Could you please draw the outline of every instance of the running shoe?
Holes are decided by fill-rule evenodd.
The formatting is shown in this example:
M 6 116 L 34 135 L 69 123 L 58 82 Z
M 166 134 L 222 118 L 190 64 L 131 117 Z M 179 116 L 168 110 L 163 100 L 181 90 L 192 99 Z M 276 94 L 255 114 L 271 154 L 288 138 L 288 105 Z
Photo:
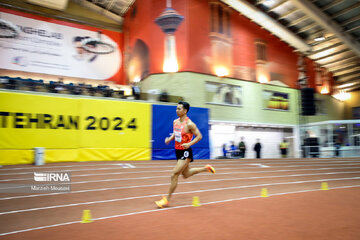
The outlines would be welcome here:
M 209 172 L 213 173 L 214 175 L 216 173 L 215 169 L 210 165 L 209 164 L 205 166 Z
M 168 206 L 169 204 L 169 200 L 168 202 L 167 197 L 164 196 L 161 200 L 157 201 L 155 201 L 156 205 L 160 208 L 163 208 Z

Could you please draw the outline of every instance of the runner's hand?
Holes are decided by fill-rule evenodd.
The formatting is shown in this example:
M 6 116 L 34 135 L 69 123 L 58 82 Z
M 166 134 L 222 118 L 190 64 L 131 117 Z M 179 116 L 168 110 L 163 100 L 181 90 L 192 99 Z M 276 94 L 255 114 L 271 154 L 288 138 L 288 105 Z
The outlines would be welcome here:
M 190 143 L 185 143 L 181 145 L 183 146 L 182 147 L 185 149 L 187 149 L 191 146 Z

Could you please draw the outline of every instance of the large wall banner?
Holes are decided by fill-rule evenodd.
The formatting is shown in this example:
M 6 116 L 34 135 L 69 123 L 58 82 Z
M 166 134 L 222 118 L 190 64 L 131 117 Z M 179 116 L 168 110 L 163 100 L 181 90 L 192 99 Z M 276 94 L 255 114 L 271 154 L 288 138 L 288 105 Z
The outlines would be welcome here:
M 71 161 L 81 161 L 128 160 L 150 160 L 151 154 L 151 105 L 147 103 L 117 101 L 105 99 L 59 97 L 31 94 L 7 92 L 0 92 L 0 165 L 13 164 L 30 164 L 33 160 L 33 156 L 28 154 L 36 147 L 45 147 L 45 162 Z
M 263 95 L 264 107 L 266 109 L 276 110 L 280 110 L 289 111 L 289 98 L 288 93 L 277 92 L 271 91 L 263 91 Z
M 210 82 L 206 82 L 206 102 L 209 104 L 233 105 L 241 106 L 242 104 L 242 88 L 239 86 L 229 84 L 219 83 Z
M 117 42 L 120 38 L 120 33 L 104 30 L 98 31 L 97 29 L 88 27 L 88 29 L 81 28 L 74 24 L 60 24 L 62 22 L 52 23 L 50 19 L 36 17 L 30 18 L 28 14 L 21 13 L 15 14 L 7 13 L 10 10 L 0 9 L 1 19 L 10 22 L 19 28 L 19 36 L 15 38 L 0 38 L 0 68 L 13 70 L 66 76 L 100 80 L 111 80 L 114 76 L 119 74 L 121 66 L 121 52 Z M 114 51 L 106 54 L 98 54 L 87 51 L 81 47 L 88 38 L 100 38 L 101 41 L 113 47 Z M 87 49 L 96 47 L 91 41 Z
M 174 141 L 173 141 L 167 145 L 164 143 L 165 138 L 171 135 L 173 131 L 173 121 L 178 118 L 176 114 L 176 106 L 158 105 L 155 104 L 151 107 L 153 108 L 152 121 L 153 126 L 152 131 L 152 160 L 163 160 L 176 159 L 174 147 Z M 196 124 L 203 137 L 201 141 L 196 144 L 192 146 L 194 159 L 210 159 L 209 140 L 209 110 L 205 108 L 191 107 L 188 115 L 191 120 Z

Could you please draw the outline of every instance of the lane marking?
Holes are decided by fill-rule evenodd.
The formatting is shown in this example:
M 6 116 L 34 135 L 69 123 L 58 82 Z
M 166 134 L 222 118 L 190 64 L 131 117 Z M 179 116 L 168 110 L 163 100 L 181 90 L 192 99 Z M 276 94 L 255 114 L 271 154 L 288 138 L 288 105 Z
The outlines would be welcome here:
M 97 176 L 117 175 L 131 174 L 146 173 L 151 173 L 168 172 L 172 172 L 172 170 L 158 170 L 156 171 L 147 171 L 127 172 L 121 172 L 101 173 L 90 174 L 76 175 L 72 174 L 71 176 L 72 178 L 77 177 Z M 318 165 L 310 165 L 312 166 L 306 165 L 299 165 L 279 166 L 275 168 L 286 168 L 305 167 L 324 166 L 328 166 L 330 165 L 326 163 Z M 29 180 L 34 179 L 32 178 L 15 178 L 11 179 L 4 179 L 0 180 L 0 182 L 18 181 Z M 230 170 L 237 169 L 254 169 L 251 167 L 233 167 L 229 168 L 215 168 L 217 169 L 221 169 L 225 170 L 232 169 Z M 356 164 L 333 164 L 329 166 L 331 166 L 338 165 L 343 166 L 341 165 L 352 166 L 360 165 L 360 163 Z M 28 174 L 33 174 L 33 172 L 29 172 Z M 191 167 L 195 167 L 197 166 L 193 166 Z
M 85 167 L 85 169 L 70 169 L 68 170 L 64 169 L 60 169 L 65 166 L 34 167 L 24 168 L 18 168 L 0 169 L 0 171 L 3 170 L 11 171 L 12 170 L 19 170 L 23 169 L 30 170 L 37 169 L 42 170 L 46 168 L 55 168 L 59 171 L 67 171 L 71 172 L 78 171 L 88 171 L 111 170 L 115 169 L 110 167 L 108 168 L 94 168 L 86 169 L 86 167 L 93 166 L 120 166 L 131 165 L 133 164 L 127 163 L 128 164 L 122 163 L 117 163 L 115 164 L 109 164 L 79 165 L 75 165 L 80 167 Z M 319 161 L 279 161 L 267 163 L 265 164 L 284 165 L 290 163 L 322 163 L 326 164 L 341 163 L 352 163 L 350 162 L 360 163 L 360 160 L 352 160 L 340 161 L 324 162 L 323 160 Z M 205 163 L 220 165 L 222 166 L 225 165 L 253 165 L 253 161 L 248 163 L 236 161 L 226 161 L 216 162 L 210 161 Z M 142 166 L 138 168 L 159 168 L 159 166 L 153 166 L 154 164 L 161 165 L 161 167 L 166 167 L 173 168 L 175 164 L 159 164 L 151 162 L 152 163 L 142 163 L 144 165 L 150 165 L 148 166 Z M 29 174 L 33 173 L 33 171 L 29 172 L 11 173 L 0 173 L 0 175 L 4 175 Z M 203 166 L 198 162 L 204 160 L 198 160 L 191 166 Z M 136 166 L 142 164 L 136 162 Z M 52 172 L 49 170 L 47 171 L 41 171 L 44 172 Z M 176 161 L 174 160 L 165 160 L 168 161 Z M 223 164 L 228 162 L 230 164 Z M 114 168 L 117 169 L 123 169 L 121 168 Z M 69 167 L 73 167 L 74 165 Z M 134 168 L 132 167 L 130 166 L 130 168 Z
M 223 175 L 242 174 L 246 174 L 250 173 L 254 174 L 263 173 L 271 173 L 284 172 L 305 171 L 320 171 L 324 170 L 345 169 L 359 169 L 355 167 L 344 167 L 342 168 L 327 168 L 307 169 L 303 169 L 281 170 L 265 171 L 247 172 L 228 172 L 224 173 L 218 172 L 217 175 Z M 75 182 L 71 182 L 71 184 L 84 184 L 93 183 L 106 182 L 121 181 L 136 180 L 149 179 L 164 178 L 168 178 L 167 174 L 166 176 L 155 176 L 147 177 L 127 178 L 107 179 L 97 180 L 85 181 Z M 68 193 L 41 193 L 43 194 L 31 195 L 27 195 L 10 197 L 0 198 L 0 200 L 14 199 L 19 198 L 33 197 L 42 196 L 54 195 L 63 194 L 70 194 Z M 15 186 L 17 187 L 12 187 L 3 188 L 1 189 L 19 188 L 23 188 L 20 186 Z M 321 174 L 332 174 L 330 173 L 318 173 Z M 69 193 L 73 193 L 77 191 L 72 191 Z M 353 173 L 351 172 L 342 172 L 345 173 Z M 334 172 L 334 174 L 340 173 L 338 172 Z M 291 176 L 289 175 L 283 175 L 286 176 Z M 271 177 L 270 175 L 266 178 Z M 0 185 L 1 187 L 1 182 Z
M 123 164 L 125 163 L 122 163 L 118 164 L 114 164 L 117 166 L 121 166 L 123 168 L 137 168 L 135 166 L 129 163 Z M 114 168 L 110 168 L 108 169 L 112 169 Z M 95 168 L 94 170 L 96 170 Z
M 93 218 L 93 221 L 110 219 L 112 218 L 116 218 L 140 214 L 151 213 L 155 212 L 172 210 L 177 209 L 183 208 L 192 207 L 192 205 L 180 205 L 182 206 L 169 207 L 171 208 L 156 209 L 141 211 L 115 215 L 103 217 L 95 218 Z M 69 225 L 73 224 L 80 223 L 80 221 L 75 221 L 71 222 L 68 222 L 50 225 L 44 226 L 25 229 L 14 231 L 2 233 L 0 233 L 0 236 L 2 236 L 19 233 L 27 232 L 37 230 L 61 226 Z M 210 205 L 220 203 L 236 201 L 251 199 L 261 198 L 261 196 L 256 195 L 258 196 L 253 196 L 237 198 L 228 199 L 216 201 L 208 202 L 203 202 L 200 204 L 205 205 Z M 322 191 L 318 189 L 311 189 L 309 190 L 305 190 L 288 192 L 271 194 L 270 196 L 280 196 L 290 194 L 304 193 L 311 192 Z M 348 186 L 333 187 L 330 189 L 340 189 L 353 188 L 360 187 L 360 185 L 352 185 Z
M 308 183 L 321 182 L 326 181 L 326 182 L 330 181 L 351 180 L 360 179 L 360 177 L 355 177 L 351 178 L 339 178 L 331 179 L 309 180 L 305 181 L 285 182 L 275 183 L 259 184 L 253 185 L 239 186 L 220 188 L 208 189 L 183 192 L 174 193 L 174 195 L 188 194 L 192 193 L 196 193 L 216 191 L 220 191 L 234 189 L 251 188 L 256 187 L 271 186 L 280 185 L 297 184 Z M 10 211 L 4 212 L 0 212 L 0 215 L 5 215 L 17 213 L 27 212 L 34 211 L 51 209 L 76 206 L 87 205 L 112 202 L 128 200 L 143 198 L 156 197 L 165 195 L 164 194 L 158 194 L 148 195 L 133 197 L 122 198 L 103 200 L 87 202 L 74 203 L 70 204 L 56 205 L 51 206 L 34 208 L 17 210 Z
M 162 183 L 146 185 L 136 185 L 130 186 L 112 187 L 107 188 L 87 189 L 68 192 L 48 193 L 29 195 L 9 197 L 0 198 L 0 200 L 8 200 L 24 198 L 35 197 L 39 197 L 56 195 L 69 194 L 82 193 L 91 192 L 104 191 L 124 189 L 137 188 L 149 187 L 169 185 L 169 181 L 165 183 Z M 347 174 L 351 174 L 360 173 L 360 171 L 354 171 L 352 172 L 332 172 L 328 173 L 300 174 L 286 175 L 270 176 L 252 177 L 234 178 L 218 179 L 202 180 L 183 182 L 179 182 L 179 184 L 187 184 L 200 183 L 213 182 L 228 181 L 247 180 L 256 179 L 279 178 L 294 177 L 313 176 L 326 175 Z M 11 187 L 0 188 L 1 189 L 11 189 Z M 165 178 L 168 178 L 168 176 L 161 176 Z M 19 188 L 18 186 L 14 188 Z
M 255 163 L 253 164 L 247 164 L 245 165 L 250 165 L 257 166 L 261 168 L 270 168 L 270 166 L 265 165 L 261 164 L 257 164 Z

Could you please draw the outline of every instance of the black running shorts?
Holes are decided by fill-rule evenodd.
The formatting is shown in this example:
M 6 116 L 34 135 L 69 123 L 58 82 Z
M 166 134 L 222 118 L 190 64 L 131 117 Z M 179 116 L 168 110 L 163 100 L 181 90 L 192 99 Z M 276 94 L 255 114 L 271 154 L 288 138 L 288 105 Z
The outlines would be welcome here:
M 192 163 L 193 161 L 193 156 L 192 149 L 190 148 L 188 149 L 182 149 L 184 150 L 179 149 L 175 149 L 177 159 L 180 160 L 185 160 L 186 158 L 190 158 Z

